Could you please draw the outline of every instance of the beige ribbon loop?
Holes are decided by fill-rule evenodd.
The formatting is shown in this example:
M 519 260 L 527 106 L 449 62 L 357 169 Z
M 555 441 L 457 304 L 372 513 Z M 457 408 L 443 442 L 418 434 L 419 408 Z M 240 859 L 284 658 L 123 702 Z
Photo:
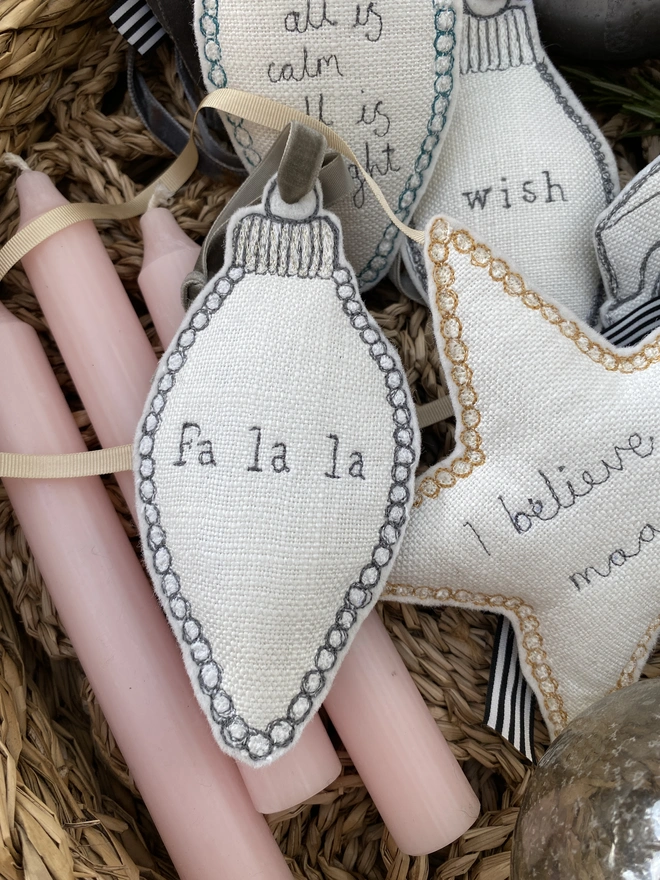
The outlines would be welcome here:
M 205 108 L 211 108 L 278 131 L 295 121 L 321 132 L 326 138 L 329 149 L 338 152 L 356 166 L 392 223 L 407 236 L 422 244 L 425 234 L 404 224 L 391 209 L 381 190 L 362 165 L 348 144 L 333 130 L 318 120 L 288 106 L 252 93 L 227 88 L 216 90 L 204 98 L 196 111 L 189 141 L 180 155 L 163 174 L 129 202 L 113 205 L 86 203 L 68 204 L 52 209 L 34 220 L 14 235 L 0 250 L 0 280 L 27 253 L 50 236 L 82 220 L 127 219 L 140 215 L 147 210 L 150 199 L 161 184 L 170 192 L 176 192 L 197 167 L 198 153 L 194 140 L 194 129 L 198 113 Z M 130 444 L 91 452 L 56 455 L 25 455 L 13 453 L 0 453 L 0 478 L 64 479 L 132 470 L 132 453 Z
M 35 479 L 66 479 L 93 476 L 132 470 L 132 445 L 125 445 L 87 452 L 41 455 L 0 452 L 0 478 Z M 427 404 L 416 408 L 420 429 L 453 416 L 453 409 L 449 395 Z
M 329 149 L 340 153 L 357 167 L 390 220 L 407 236 L 421 244 L 425 234 L 404 224 L 391 209 L 381 190 L 358 160 L 351 148 L 336 132 L 318 120 L 284 104 L 250 93 L 228 88 L 216 90 L 203 99 L 195 114 L 190 140 L 180 155 L 160 177 L 154 181 L 131 201 L 117 205 L 105 205 L 82 203 L 62 205 L 47 212 L 30 223 L 13 236 L 0 251 L 0 280 L 29 251 L 55 233 L 83 220 L 128 219 L 146 212 L 149 201 L 159 184 L 163 184 L 170 192 L 175 192 L 190 177 L 197 165 L 198 153 L 193 136 L 197 116 L 203 108 L 212 108 L 280 132 L 291 121 L 297 121 L 321 132 L 326 138 Z
M 408 226 L 401 221 L 391 209 L 380 188 L 359 161 L 350 146 L 332 129 L 320 121 L 284 104 L 254 94 L 227 88 L 214 91 L 201 102 L 200 108 L 210 107 L 280 132 L 289 123 L 295 121 L 315 129 L 324 135 L 330 149 L 340 153 L 357 167 L 390 220 L 407 236 L 422 244 L 424 240 L 424 233 Z
M 425 428 L 454 416 L 452 403 L 449 394 L 426 404 L 417 407 L 416 412 L 420 429 Z
M 0 478 L 35 479 L 64 479 L 93 476 L 110 473 L 132 470 L 132 445 L 125 445 L 92 451 L 64 454 L 36 455 L 0 452 Z
M 140 215 L 146 211 L 150 200 L 159 184 L 163 184 L 169 191 L 174 192 L 188 179 L 196 167 L 198 155 L 197 148 L 191 139 L 181 154 L 164 174 L 147 187 L 136 197 L 128 202 L 116 205 L 108 205 L 89 203 L 78 203 L 61 205 L 41 215 L 16 233 L 0 250 L 0 281 L 10 269 L 31 250 L 54 234 L 83 220 L 126 219 Z

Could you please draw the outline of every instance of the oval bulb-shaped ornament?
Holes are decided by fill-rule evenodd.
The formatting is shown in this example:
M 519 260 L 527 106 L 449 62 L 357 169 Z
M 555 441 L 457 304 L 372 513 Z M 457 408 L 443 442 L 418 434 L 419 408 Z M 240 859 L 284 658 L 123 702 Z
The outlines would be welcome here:
M 194 26 L 204 81 L 209 90 L 227 87 L 246 90 L 288 105 L 330 126 L 349 144 L 365 169 L 373 176 L 401 221 L 408 221 L 429 180 L 453 111 L 457 73 L 455 60 L 464 0 L 380 0 L 376 3 L 337 0 L 195 0 Z M 401 242 L 401 232 L 388 220 L 356 165 L 349 166 L 355 189 L 332 206 L 342 222 L 347 254 L 363 289 L 369 288 L 387 273 Z M 260 164 L 279 133 L 231 115 L 222 116 L 236 152 L 250 172 Z
M 465 0 L 460 52 L 460 98 L 440 157 L 414 216 L 414 225 L 421 229 L 438 213 L 452 216 L 487 239 L 538 289 L 545 290 L 583 320 L 596 320 L 600 278 L 592 241 L 594 220 L 616 196 L 619 186 L 615 158 L 603 134 L 546 54 L 540 41 L 532 0 Z M 427 287 L 423 249 L 409 239 L 401 250 L 405 267 L 423 297 Z
M 160 363 L 137 434 L 135 456 L 139 522 L 147 567 L 182 651 L 195 693 L 223 750 L 252 764 L 275 759 L 293 744 L 324 698 L 356 631 L 382 591 L 408 519 L 419 447 L 416 417 L 400 359 L 362 303 L 354 273 L 343 256 L 341 232 L 337 218 L 323 210 L 319 185 L 296 205 L 285 205 L 273 179 L 266 188 L 262 205 L 238 211 L 228 227 L 225 266 L 197 298 Z

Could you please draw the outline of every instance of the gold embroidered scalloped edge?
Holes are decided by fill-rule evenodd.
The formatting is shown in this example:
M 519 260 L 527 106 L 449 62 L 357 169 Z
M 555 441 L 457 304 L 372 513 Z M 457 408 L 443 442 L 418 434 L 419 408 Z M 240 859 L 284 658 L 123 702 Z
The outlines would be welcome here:
M 537 312 L 567 338 L 573 341 L 578 350 L 608 371 L 629 375 L 647 369 L 651 364 L 660 361 L 660 334 L 646 344 L 642 350 L 632 355 L 622 355 L 588 336 L 575 321 L 565 318 L 558 307 L 547 302 L 538 294 L 526 287 L 522 277 L 512 271 L 503 259 L 494 257 L 488 246 L 476 242 L 467 230 L 452 230 L 446 220 L 437 217 L 431 228 L 427 250 L 433 263 L 433 278 L 436 286 L 435 300 L 439 315 L 439 331 L 445 343 L 444 350 L 445 356 L 452 365 L 451 376 L 458 390 L 458 399 L 461 406 L 460 419 L 462 430 L 459 436 L 465 450 L 451 458 L 430 475 L 423 478 L 417 488 L 414 507 L 419 507 L 425 498 L 436 499 L 442 490 L 454 486 L 457 480 L 468 476 L 487 459 L 481 447 L 482 439 L 477 429 L 481 418 L 476 405 L 478 397 L 472 383 L 472 373 L 468 361 L 469 349 L 462 339 L 462 325 L 456 314 L 458 295 L 451 287 L 456 276 L 449 260 L 451 248 L 463 255 L 470 254 L 472 265 L 488 270 L 490 277 L 501 285 L 508 295 L 520 299 L 527 308 Z
M 637 671 L 639 664 L 647 658 L 652 647 L 651 643 L 654 641 L 660 627 L 660 615 L 647 629 L 644 635 L 638 643 L 628 663 L 624 668 L 617 682 L 616 687 L 612 690 L 617 690 L 633 683 L 638 678 Z
M 468 364 L 468 347 L 462 340 L 463 330 L 461 322 L 456 314 L 458 295 L 452 288 L 455 276 L 454 270 L 449 263 L 449 248 L 450 242 L 460 253 L 467 253 L 462 235 L 467 236 L 473 247 L 474 243 L 467 233 L 453 233 L 445 221 L 438 219 L 433 223 L 428 248 L 429 255 L 434 264 L 432 273 L 436 287 L 435 300 L 439 315 L 439 331 L 444 340 L 444 354 L 452 365 L 451 376 L 458 390 L 458 400 L 462 410 L 456 416 L 462 427 L 459 437 L 465 450 L 449 459 L 446 465 L 436 468 L 432 475 L 423 478 L 417 488 L 413 507 L 419 507 L 425 498 L 436 498 L 442 489 L 452 488 L 458 480 L 465 478 L 485 462 L 486 458 L 481 448 L 482 438 L 478 430 L 482 415 L 476 406 L 478 395 L 472 383 L 472 372 Z
M 463 607 L 468 606 L 511 613 L 515 614 L 519 624 L 525 656 L 542 695 L 549 723 L 556 737 L 568 723 L 568 717 L 562 698 L 559 693 L 559 686 L 547 661 L 547 655 L 543 648 L 543 639 L 540 633 L 540 622 L 534 613 L 534 608 L 519 597 L 508 597 L 501 595 L 490 596 L 461 589 L 414 587 L 409 585 L 387 583 L 385 594 L 393 601 L 409 598 L 436 601 L 443 604 L 455 604 Z

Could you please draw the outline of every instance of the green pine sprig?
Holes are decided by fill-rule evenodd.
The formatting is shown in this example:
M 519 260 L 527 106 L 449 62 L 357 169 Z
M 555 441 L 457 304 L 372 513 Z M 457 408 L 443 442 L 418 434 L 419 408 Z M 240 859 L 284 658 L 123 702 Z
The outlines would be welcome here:
M 584 103 L 602 108 L 615 109 L 630 116 L 641 126 L 647 119 L 657 123 L 657 127 L 641 127 L 627 132 L 621 137 L 629 138 L 660 134 L 660 87 L 651 81 L 651 70 L 644 76 L 638 68 L 627 71 L 608 71 L 598 74 L 582 68 L 562 67 L 563 71 L 570 77 L 580 81 L 579 85 L 574 83 Z

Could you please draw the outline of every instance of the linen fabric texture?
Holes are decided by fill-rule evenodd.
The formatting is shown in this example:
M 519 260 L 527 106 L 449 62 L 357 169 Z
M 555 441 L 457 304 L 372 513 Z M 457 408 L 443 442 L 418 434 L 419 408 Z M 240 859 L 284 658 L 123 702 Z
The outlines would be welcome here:
M 273 760 L 291 748 L 322 701 L 357 630 L 382 591 L 409 516 L 420 440 L 414 409 L 400 359 L 362 304 L 354 273 L 344 257 L 339 220 L 323 209 L 320 185 L 294 206 L 283 203 L 274 179 L 266 187 L 263 204 L 236 212 L 228 229 L 225 265 L 196 298 L 175 338 L 161 360 L 136 437 L 135 462 L 139 522 L 146 564 L 180 647 L 196 696 L 222 749 L 251 765 Z
M 571 719 L 607 692 L 636 681 L 655 642 L 660 624 L 660 599 L 657 588 L 660 571 L 660 473 L 656 440 L 660 426 L 660 342 L 654 336 L 637 346 L 619 350 L 543 292 L 535 292 L 513 268 L 456 221 L 438 218 L 428 226 L 426 270 L 432 286 L 431 306 L 440 356 L 457 418 L 457 445 L 453 454 L 420 477 L 409 528 L 383 598 L 431 605 L 448 604 L 500 612 L 509 618 L 516 634 L 522 669 L 535 694 L 552 736 L 556 736 Z
M 581 318 L 596 323 L 600 278 L 591 240 L 595 219 L 619 192 L 615 159 L 604 137 L 547 56 L 541 44 L 531 0 L 508 0 L 490 5 L 498 9 L 490 14 L 483 14 L 484 3 L 466 0 L 460 51 L 459 97 L 451 126 L 431 180 L 415 213 L 414 225 L 422 229 L 436 213 L 446 213 L 469 225 L 523 271 L 528 282 L 547 292 Z M 424 256 L 419 245 L 407 241 L 402 252 L 406 268 L 422 295 L 425 290 Z
M 348 142 L 365 168 L 378 183 L 400 220 L 407 223 L 429 180 L 453 111 L 456 81 L 455 56 L 462 18 L 462 0 L 382 0 L 378 3 L 356 3 L 352 0 L 270 0 L 196 0 L 194 23 L 205 84 L 209 90 L 228 86 L 254 92 L 291 106 L 326 123 Z M 386 217 L 356 166 L 350 165 L 354 191 L 332 207 L 342 222 L 348 257 L 364 290 L 370 287 L 386 274 L 401 243 L 401 233 Z M 222 116 L 234 146 L 249 171 L 259 166 L 278 134 L 233 116 Z
M 500 618 L 493 645 L 493 659 L 485 710 L 484 723 L 499 732 L 530 760 L 535 761 L 534 742 L 534 710 L 536 702 L 529 686 L 521 673 L 513 629 L 507 618 Z M 633 303 L 633 308 L 602 331 L 603 337 L 617 347 L 629 348 L 639 343 L 660 326 L 660 297 L 645 301 L 641 296 L 642 301 L 640 305 Z M 612 238 L 618 246 L 613 252 L 612 269 L 620 269 L 625 262 L 628 250 L 623 244 L 623 238 L 634 252 L 634 242 L 630 238 L 640 234 L 644 237 L 645 225 L 631 222 L 630 226 Z M 650 247 L 642 252 L 642 259 L 630 263 L 635 268 L 644 267 L 646 253 L 654 253 Z M 625 194 L 626 189 L 605 214 L 616 211 L 617 204 Z M 627 227 L 624 208 L 620 221 L 621 227 Z M 645 273 L 639 270 L 638 278 L 642 279 Z

